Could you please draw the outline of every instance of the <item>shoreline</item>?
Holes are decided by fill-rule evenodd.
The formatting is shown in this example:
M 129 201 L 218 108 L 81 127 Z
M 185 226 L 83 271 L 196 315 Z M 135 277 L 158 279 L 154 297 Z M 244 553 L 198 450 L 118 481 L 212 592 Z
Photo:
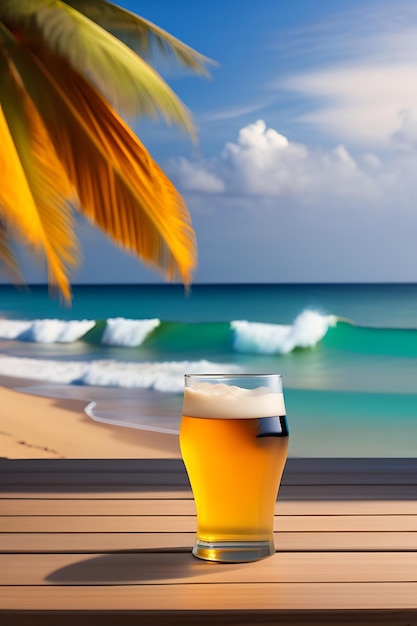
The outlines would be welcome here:
M 30 394 L 30 386 L 36 385 L 38 381 L 4 376 L 0 376 L 0 457 L 13 459 L 52 458 L 181 458 L 178 436 L 112 425 L 94 421 L 86 415 L 85 408 L 88 403 L 84 400 L 47 398 Z M 25 392 L 16 391 L 15 387 L 25 387 Z

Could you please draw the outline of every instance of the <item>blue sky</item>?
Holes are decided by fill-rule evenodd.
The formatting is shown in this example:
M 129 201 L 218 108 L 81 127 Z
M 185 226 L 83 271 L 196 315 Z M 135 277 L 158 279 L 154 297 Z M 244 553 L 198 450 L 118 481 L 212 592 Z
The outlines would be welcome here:
M 185 198 L 197 233 L 199 260 L 194 282 L 306 282 L 417 281 L 417 5 L 414 1 L 298 0 L 283 3 L 276 0 L 214 0 L 205 3 L 188 0 L 121 0 L 121 5 L 148 18 L 219 64 L 212 67 L 209 80 L 161 66 L 157 68 L 191 111 L 199 134 L 196 148 L 185 135 L 161 122 L 135 121 L 131 125 Z M 114 248 L 88 226 L 79 227 L 85 261 L 74 277 L 74 282 L 160 282 L 159 274 L 144 268 L 138 261 Z M 28 281 L 40 279 L 28 265 L 26 274 Z

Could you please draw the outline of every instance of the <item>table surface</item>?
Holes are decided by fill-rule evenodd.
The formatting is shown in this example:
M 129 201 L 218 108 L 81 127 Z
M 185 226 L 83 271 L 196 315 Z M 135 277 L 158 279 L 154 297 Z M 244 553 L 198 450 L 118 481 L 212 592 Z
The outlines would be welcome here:
M 275 512 L 275 555 L 249 564 L 222 564 L 202 562 L 191 555 L 196 524 L 194 501 L 181 459 L 119 460 L 0 460 L 0 624 L 45 625 L 84 623 L 95 624 L 281 624 L 417 624 L 417 459 L 288 459 Z

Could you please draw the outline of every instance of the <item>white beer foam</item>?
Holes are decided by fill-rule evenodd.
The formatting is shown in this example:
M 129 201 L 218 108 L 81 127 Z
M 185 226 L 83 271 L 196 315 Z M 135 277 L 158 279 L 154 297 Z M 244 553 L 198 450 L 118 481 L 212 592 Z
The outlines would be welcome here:
M 230 386 L 223 383 L 211 384 L 204 381 L 185 388 L 184 393 L 183 414 L 187 416 L 204 418 L 243 419 L 279 416 L 286 415 L 283 393 L 274 392 L 263 386 L 250 390 L 235 386 Z

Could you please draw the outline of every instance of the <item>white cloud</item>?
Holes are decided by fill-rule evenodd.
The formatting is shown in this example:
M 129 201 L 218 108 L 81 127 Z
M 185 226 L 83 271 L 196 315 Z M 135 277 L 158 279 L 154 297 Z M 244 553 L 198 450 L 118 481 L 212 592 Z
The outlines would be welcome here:
M 303 34 L 303 69 L 298 71 L 293 68 L 291 74 L 281 75 L 269 83 L 269 87 L 279 93 L 288 92 L 298 94 L 304 98 L 304 113 L 296 117 L 298 121 L 308 124 L 349 145 L 388 146 L 402 126 L 402 111 L 407 110 L 413 115 L 417 115 L 417 9 L 415 2 L 399 1 L 395 3 L 378 3 L 339 13 L 308 28 L 302 33 L 294 33 L 284 42 L 292 52 L 293 61 L 297 54 L 294 44 L 299 43 Z
M 264 108 L 264 104 L 252 104 L 245 106 L 239 106 L 226 108 L 219 110 L 211 111 L 207 113 L 199 115 L 199 121 L 204 123 L 211 122 L 216 122 L 235 119 L 251 114 Z
M 175 160 L 175 165 L 172 161 L 168 166 L 169 175 L 174 175 L 179 184 L 184 191 L 196 191 L 204 193 L 222 193 L 225 189 L 224 182 L 216 174 L 211 172 L 203 163 L 189 161 L 182 157 Z
M 327 68 L 347 62 L 358 64 L 372 62 L 375 66 L 390 62 L 415 62 L 417 58 L 417 51 L 414 45 L 417 27 L 417 6 L 413 0 L 398 0 L 394 3 L 390 0 L 378 0 L 377 4 L 364 2 L 360 5 L 343 10 L 335 5 L 333 10 L 318 20 L 309 22 L 281 33 L 280 38 L 269 47 L 271 51 L 278 52 L 282 59 L 301 59 L 303 66 L 320 65 Z
M 400 123 L 399 127 L 396 131 L 392 136 L 393 140 L 398 142 L 401 144 L 412 147 L 417 147 L 417 118 L 416 114 L 408 109 L 405 109 L 399 113 L 399 117 Z
M 236 142 L 228 142 L 217 158 L 192 162 L 182 158 L 171 161 L 169 170 L 171 175 L 184 190 L 205 193 L 213 193 L 240 196 L 283 197 L 296 199 L 304 204 L 311 204 L 323 198 L 366 199 L 380 197 L 379 183 L 376 179 L 380 171 L 378 158 L 371 154 L 367 154 L 357 161 L 342 144 L 329 151 L 312 150 L 303 144 L 292 142 L 275 130 L 267 127 L 263 120 L 259 120 L 241 129 Z
M 283 82 L 282 87 L 320 100 L 322 105 L 298 117 L 299 121 L 316 125 L 324 131 L 347 142 L 374 145 L 388 144 L 403 123 L 403 113 L 405 109 L 414 115 L 417 110 L 417 63 L 413 66 L 397 65 L 371 66 L 340 67 L 331 71 L 316 72 L 297 76 Z

